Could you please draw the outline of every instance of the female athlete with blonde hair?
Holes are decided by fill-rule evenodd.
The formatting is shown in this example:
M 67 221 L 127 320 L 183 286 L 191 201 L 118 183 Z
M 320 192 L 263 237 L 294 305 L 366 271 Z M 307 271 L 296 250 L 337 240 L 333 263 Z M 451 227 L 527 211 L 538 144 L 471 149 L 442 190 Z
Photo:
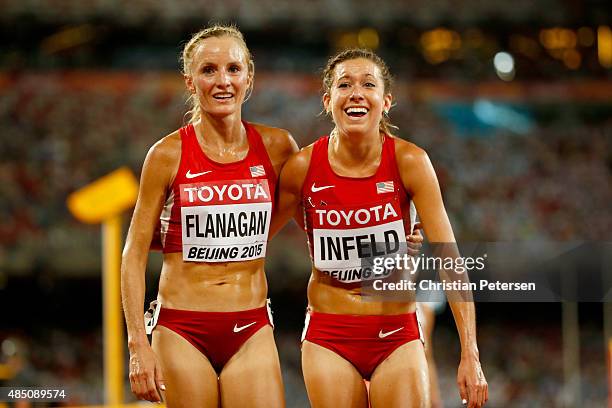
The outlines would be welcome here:
M 132 390 L 139 399 L 161 401 L 163 397 L 168 407 L 284 407 L 284 398 L 280 367 L 267 305 L 267 284 L 264 272 L 264 263 L 278 175 L 281 167 L 297 147 L 289 132 L 280 129 L 242 121 L 241 108 L 254 83 L 254 63 L 242 35 L 236 27 L 216 25 L 205 29 L 194 35 L 184 48 L 182 58 L 184 79 L 193 104 L 189 124 L 161 139 L 149 150 L 143 166 L 138 199 L 127 238 L 122 260 L 122 295 L 128 332 L 130 359 L 129 376 Z M 163 250 L 163 265 L 160 278 L 158 300 L 161 305 L 150 347 L 142 317 L 145 288 L 144 276 L 149 248 L 160 219 L 161 223 L 160 237 Z

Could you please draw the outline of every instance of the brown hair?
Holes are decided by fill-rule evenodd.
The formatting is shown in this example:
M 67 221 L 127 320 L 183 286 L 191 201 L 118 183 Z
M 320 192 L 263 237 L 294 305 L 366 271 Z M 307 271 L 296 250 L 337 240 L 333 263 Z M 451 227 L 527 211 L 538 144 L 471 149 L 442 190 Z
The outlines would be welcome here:
M 213 37 L 217 38 L 227 36 L 236 39 L 245 50 L 247 56 L 249 73 L 254 79 L 254 62 L 251 53 L 247 46 L 243 35 L 236 25 L 226 25 L 216 24 L 205 28 L 194 34 L 184 47 L 182 53 L 180 60 L 182 67 L 182 72 L 185 76 L 190 74 L 190 68 L 194 52 L 197 46 L 202 40 Z M 195 94 L 191 94 L 188 98 L 186 103 L 191 106 L 185 116 L 189 115 L 189 123 L 193 123 L 201 118 L 201 110 Z M 249 98 L 252 92 L 254 80 L 252 78 L 251 84 L 246 94 L 245 101 Z
M 380 70 L 384 85 L 384 94 L 390 94 L 392 89 L 393 82 L 393 78 L 387 65 L 379 56 L 369 49 L 357 48 L 351 48 L 342 51 L 331 57 L 328 61 L 323 71 L 323 91 L 329 94 L 332 88 L 334 71 L 337 65 L 346 61 L 361 58 L 366 59 L 376 64 Z M 398 127 L 392 124 L 386 112 L 383 112 L 383 116 L 380 122 L 379 127 L 380 131 L 390 135 L 390 129 L 398 129 Z

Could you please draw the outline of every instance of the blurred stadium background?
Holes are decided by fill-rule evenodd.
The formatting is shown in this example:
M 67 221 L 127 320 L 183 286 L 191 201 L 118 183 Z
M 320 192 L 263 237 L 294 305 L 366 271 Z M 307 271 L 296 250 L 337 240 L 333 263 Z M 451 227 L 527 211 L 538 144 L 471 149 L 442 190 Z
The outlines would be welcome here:
M 236 22 L 244 32 L 256 62 L 255 92 L 244 108 L 244 119 L 289 129 L 302 147 L 329 131 L 330 123 L 321 115 L 319 72 L 329 55 L 342 47 L 359 45 L 375 49 L 389 63 L 396 78 L 391 120 L 401 128 L 398 134 L 428 150 L 436 169 L 458 241 L 612 241 L 612 35 L 609 2 L 596 0 L 515 0 L 510 2 L 393 0 L 347 0 L 294 2 L 287 0 L 130 1 L 0 0 L 0 346 L 0 386 L 56 386 L 70 389 L 69 405 L 88 405 L 104 403 L 103 376 L 101 248 L 100 227 L 78 223 L 65 208 L 68 194 L 119 167 L 128 165 L 138 176 L 146 151 L 155 141 L 183 124 L 186 105 L 178 59 L 182 43 L 209 21 Z M 608 405 L 607 340 L 611 329 L 602 303 L 581 303 L 563 327 L 562 304 L 477 304 L 481 360 L 490 385 L 490 407 L 602 407 Z M 299 360 L 299 337 L 306 303 L 305 290 L 310 268 L 304 235 L 292 225 L 270 244 L 267 270 L 289 407 L 307 407 Z M 449 309 L 439 316 L 433 343 L 447 407 L 459 406 L 455 378 L 460 347 Z M 161 255 L 152 254 L 147 275 L 147 299 L 155 298 Z M 133 401 L 126 376 L 125 401 Z M 124 233 L 131 214 L 124 214 Z

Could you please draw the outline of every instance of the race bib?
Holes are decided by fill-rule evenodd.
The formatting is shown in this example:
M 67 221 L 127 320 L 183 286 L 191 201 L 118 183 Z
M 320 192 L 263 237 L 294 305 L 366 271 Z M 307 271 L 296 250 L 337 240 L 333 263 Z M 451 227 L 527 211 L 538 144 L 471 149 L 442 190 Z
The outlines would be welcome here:
M 266 179 L 247 179 L 241 180 L 220 181 L 188 184 L 181 184 L 180 189 L 183 256 L 183 261 L 210 262 L 245 261 L 264 257 L 266 249 L 272 209 L 272 199 Z
M 394 202 L 388 202 L 380 205 L 368 207 L 357 207 L 352 209 L 328 207 L 314 210 L 312 219 L 313 225 L 314 265 L 320 271 L 340 281 L 348 283 L 380 278 L 380 275 L 375 275 L 371 267 L 363 266 L 365 258 L 387 256 L 398 253 L 406 249 L 406 239 L 404 225 L 399 205 Z

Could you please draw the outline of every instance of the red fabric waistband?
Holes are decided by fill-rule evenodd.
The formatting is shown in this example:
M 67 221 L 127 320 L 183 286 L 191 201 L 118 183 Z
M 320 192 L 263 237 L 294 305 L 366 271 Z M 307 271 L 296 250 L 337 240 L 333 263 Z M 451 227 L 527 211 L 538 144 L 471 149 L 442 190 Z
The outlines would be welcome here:
M 217 320 L 221 321 L 225 320 L 254 318 L 260 316 L 263 312 L 267 317 L 267 306 L 263 306 L 258 308 L 241 311 L 223 312 L 196 311 L 190 310 L 172 309 L 164 307 L 160 310 L 160 318 L 162 314 L 166 318 L 172 319 L 175 318 L 186 318 L 196 320 L 201 320 L 206 321 Z
M 417 319 L 416 312 L 394 315 L 350 315 L 325 313 L 310 311 L 308 313 L 319 321 L 324 322 L 333 322 L 334 325 L 346 327 L 354 327 L 373 326 L 383 324 L 400 324 L 408 322 L 417 324 Z

